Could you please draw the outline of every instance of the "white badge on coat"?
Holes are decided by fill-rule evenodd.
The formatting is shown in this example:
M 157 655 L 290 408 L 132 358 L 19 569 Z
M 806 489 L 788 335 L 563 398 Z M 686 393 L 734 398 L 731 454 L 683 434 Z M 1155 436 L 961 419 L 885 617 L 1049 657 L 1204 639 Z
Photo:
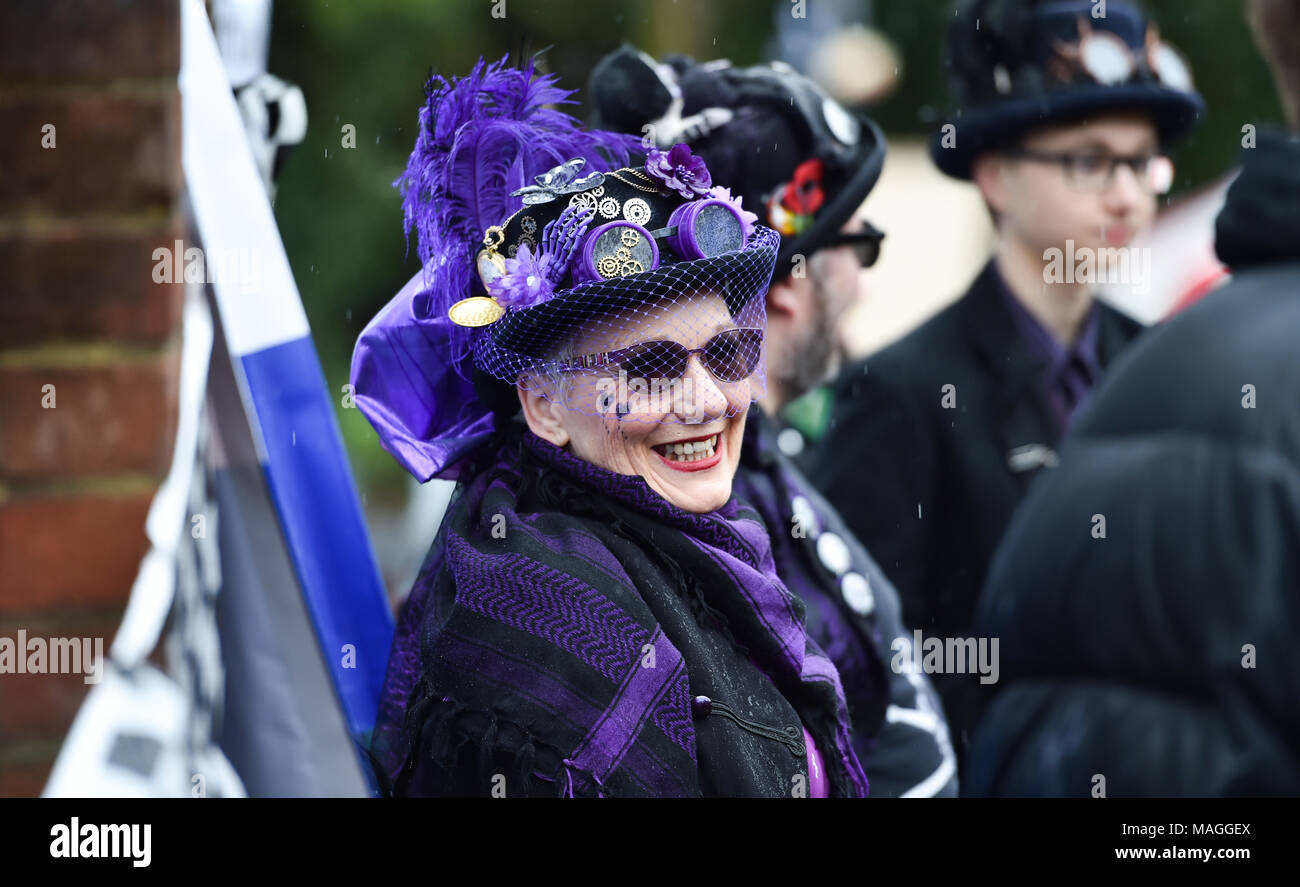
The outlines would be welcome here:
M 1043 444 L 1029 444 L 1011 449 L 1007 455 L 1008 466 L 1013 473 L 1022 473 L 1044 467 L 1052 468 L 1057 466 L 1059 460 L 1056 451 Z

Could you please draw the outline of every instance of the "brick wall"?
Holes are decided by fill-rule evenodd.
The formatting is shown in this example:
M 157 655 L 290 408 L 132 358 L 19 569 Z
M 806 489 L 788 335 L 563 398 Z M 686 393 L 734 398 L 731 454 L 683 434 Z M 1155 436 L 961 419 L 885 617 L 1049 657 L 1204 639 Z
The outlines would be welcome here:
M 149 503 L 169 463 L 176 416 L 181 286 L 153 282 L 153 250 L 189 238 L 180 213 L 179 11 L 175 0 L 0 0 L 0 637 L 102 637 L 107 652 L 146 544 L 142 526 Z M 39 794 L 67 728 L 88 689 L 81 675 L 0 675 L 0 797 Z

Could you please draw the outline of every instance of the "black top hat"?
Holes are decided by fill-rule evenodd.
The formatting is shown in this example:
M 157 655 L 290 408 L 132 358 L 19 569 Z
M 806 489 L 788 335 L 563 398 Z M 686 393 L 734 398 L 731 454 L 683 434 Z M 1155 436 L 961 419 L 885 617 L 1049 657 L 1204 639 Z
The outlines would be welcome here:
M 715 181 L 727 185 L 760 220 L 783 235 L 774 276 L 788 274 L 794 254 L 808 254 L 835 236 L 862 203 L 880 175 L 885 151 L 884 135 L 870 118 L 848 112 L 811 81 L 781 62 L 739 69 L 724 60 L 699 63 L 682 56 L 668 57 L 661 63 L 627 44 L 601 60 L 592 71 L 588 88 L 596 110 L 595 126 L 643 135 L 646 147 L 664 147 L 685 142 L 706 161 Z
M 974 157 L 1018 140 L 1028 131 L 1049 124 L 1070 122 L 1113 111 L 1136 111 L 1149 115 L 1165 145 L 1179 138 L 1194 126 L 1205 109 L 1202 98 L 1194 91 L 1189 68 L 1175 49 L 1160 39 L 1156 25 L 1131 5 L 1115 0 L 969 0 L 960 7 L 950 29 L 947 60 L 956 110 L 931 140 L 931 155 L 940 170 L 958 179 L 971 179 Z
M 748 303 L 765 293 L 780 238 L 763 225 L 746 232 L 742 222 L 710 228 L 710 217 L 698 215 L 689 221 L 679 212 L 694 205 L 708 212 L 724 202 L 702 194 L 687 199 L 647 174 L 644 168 L 625 168 L 603 173 L 599 185 L 565 191 L 556 198 L 526 205 L 502 223 L 499 250 L 513 258 L 526 243 L 536 253 L 546 227 L 559 222 L 565 209 L 587 210 L 591 220 L 582 227 L 592 235 L 586 247 L 576 250 L 554 296 L 539 304 L 507 312 L 489 330 L 491 342 L 483 345 L 481 356 L 495 355 L 499 361 L 513 367 L 518 355 L 544 357 L 565 336 L 593 318 L 701 289 L 717 288 L 733 315 L 741 314 Z M 674 235 L 688 223 L 711 241 L 709 254 L 683 254 Z M 723 221 L 730 221 L 730 212 L 722 211 Z

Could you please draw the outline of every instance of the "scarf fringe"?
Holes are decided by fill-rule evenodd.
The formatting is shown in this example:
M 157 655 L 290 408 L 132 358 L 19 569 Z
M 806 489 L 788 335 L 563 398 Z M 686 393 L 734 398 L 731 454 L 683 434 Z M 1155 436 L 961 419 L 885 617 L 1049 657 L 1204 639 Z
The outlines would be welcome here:
M 535 781 L 563 786 L 570 781 L 568 763 L 560 750 L 544 742 L 526 727 L 493 711 L 471 706 L 437 692 L 423 681 L 412 694 L 414 698 L 408 707 L 402 735 L 406 752 L 398 775 L 388 793 L 397 797 L 409 795 L 419 764 L 432 764 L 447 773 L 454 773 L 467 747 L 478 747 L 472 759 L 476 761 L 478 778 L 487 786 L 495 775 L 509 772 L 517 793 Z M 535 770 L 539 751 L 544 752 L 563 762 L 550 775 Z
M 606 786 L 593 772 L 580 767 L 572 760 L 565 758 L 562 762 L 564 777 L 560 797 L 575 798 L 574 775 L 578 777 L 579 785 L 583 785 L 585 789 L 584 794 L 594 794 L 594 797 L 601 798 L 608 797 Z

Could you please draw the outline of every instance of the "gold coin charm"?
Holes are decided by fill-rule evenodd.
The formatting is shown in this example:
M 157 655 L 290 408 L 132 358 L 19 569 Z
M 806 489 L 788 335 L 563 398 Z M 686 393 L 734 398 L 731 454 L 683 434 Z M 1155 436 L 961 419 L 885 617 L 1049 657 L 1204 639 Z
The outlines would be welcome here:
M 488 296 L 473 296 L 459 301 L 452 305 L 448 311 L 449 320 L 462 327 L 479 327 L 486 326 L 495 322 L 504 314 L 505 308 Z

